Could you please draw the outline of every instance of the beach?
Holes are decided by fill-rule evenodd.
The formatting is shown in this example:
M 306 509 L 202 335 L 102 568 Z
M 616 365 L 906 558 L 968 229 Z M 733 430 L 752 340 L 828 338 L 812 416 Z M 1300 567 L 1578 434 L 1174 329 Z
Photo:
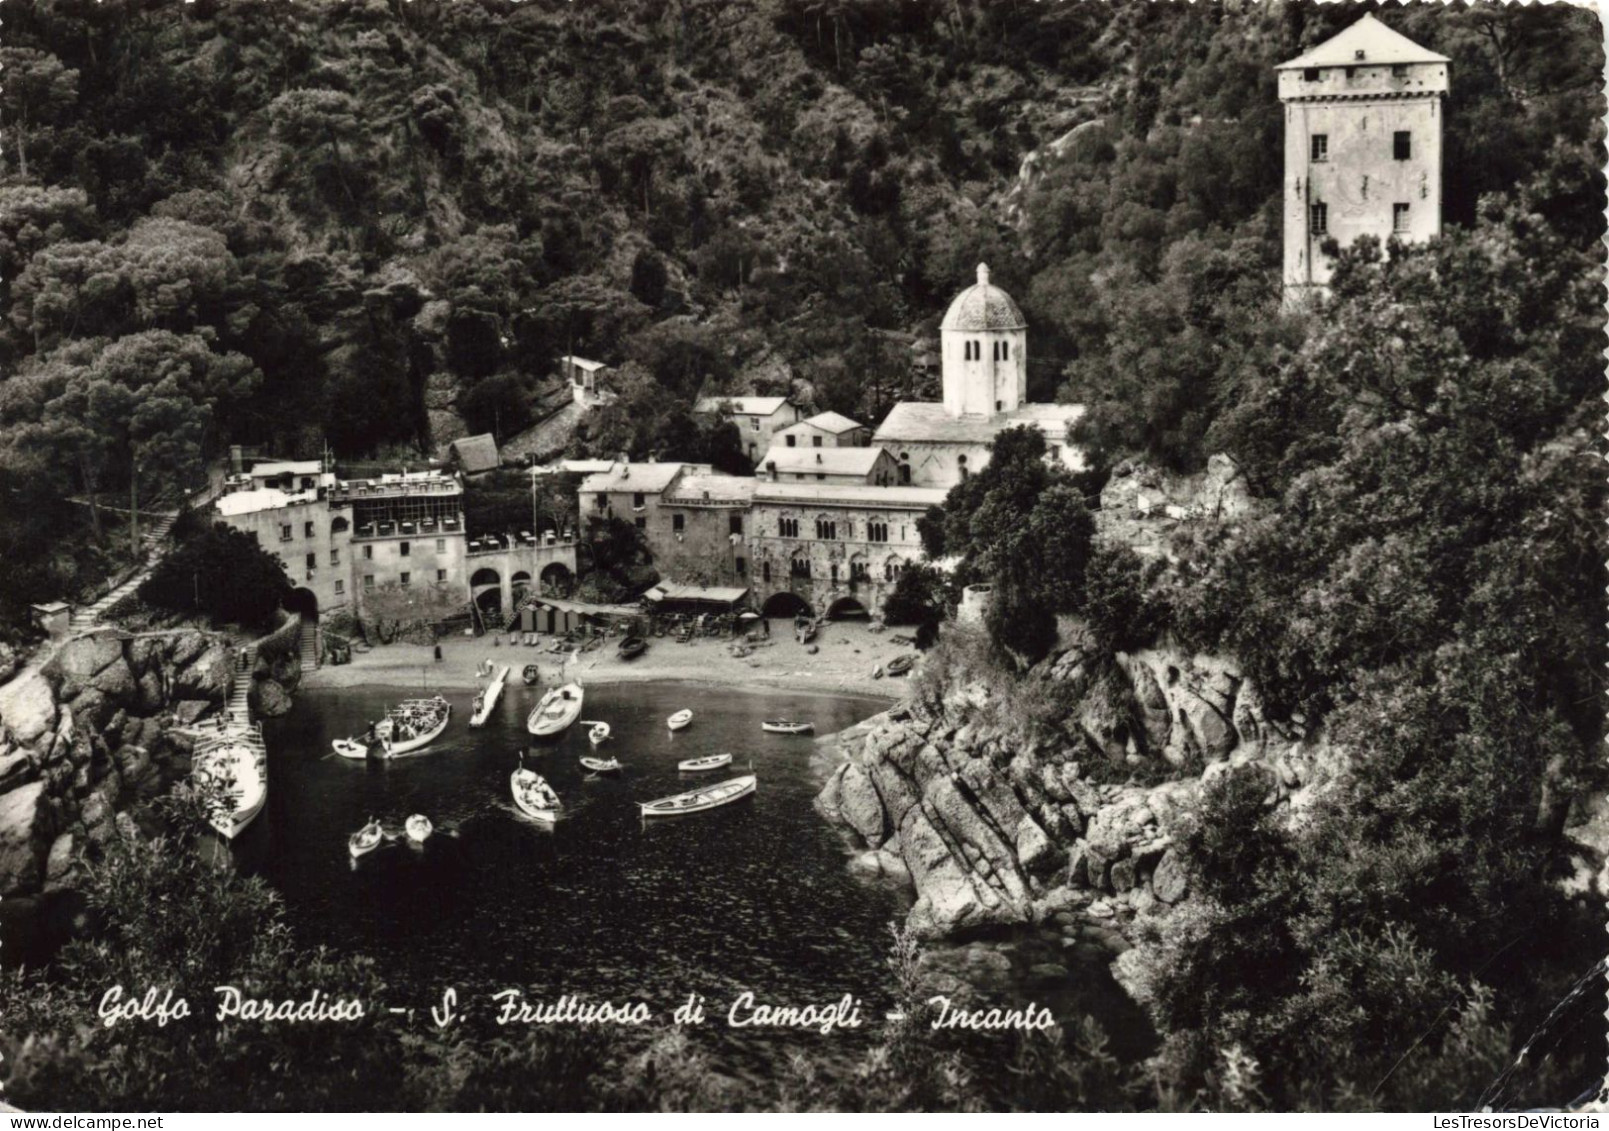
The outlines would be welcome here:
M 867 623 L 851 621 L 827 624 L 816 636 L 814 656 L 794 639 L 791 620 L 773 620 L 772 634 L 744 658 L 732 655 L 732 641 L 704 637 L 684 644 L 667 637 L 651 639 L 647 653 L 629 661 L 616 657 L 617 637 L 563 667 L 563 674 L 594 685 L 677 681 L 741 690 L 777 690 L 859 695 L 895 700 L 905 695 L 909 677 L 874 678 L 873 672 L 896 656 L 915 651 L 892 637 L 913 634 L 915 629 L 893 629 L 874 634 Z M 302 675 L 302 688 L 420 685 L 445 689 L 472 689 L 485 683 L 476 670 L 486 660 L 512 665 L 509 682 L 519 682 L 524 666 L 536 662 L 543 686 L 555 683 L 569 654 L 550 651 L 556 638 L 538 634 L 538 646 L 510 645 L 508 633 L 494 635 L 444 638 L 439 644 L 443 658 L 435 660 L 433 646 L 396 643 L 352 654 L 351 664 L 326 665 Z

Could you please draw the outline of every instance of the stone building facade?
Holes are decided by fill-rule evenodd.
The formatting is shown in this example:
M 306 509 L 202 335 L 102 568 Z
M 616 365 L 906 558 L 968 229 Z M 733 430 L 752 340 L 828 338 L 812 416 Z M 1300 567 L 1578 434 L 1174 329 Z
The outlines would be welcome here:
M 1286 305 L 1296 305 L 1328 283 L 1334 266 L 1321 247 L 1329 239 L 1344 247 L 1366 234 L 1386 241 L 1422 242 L 1441 234 L 1443 120 L 1449 87 L 1449 59 L 1414 43 L 1368 14 L 1339 34 L 1278 68 L 1278 87 L 1285 118 L 1283 217 L 1284 241 L 1283 274 Z

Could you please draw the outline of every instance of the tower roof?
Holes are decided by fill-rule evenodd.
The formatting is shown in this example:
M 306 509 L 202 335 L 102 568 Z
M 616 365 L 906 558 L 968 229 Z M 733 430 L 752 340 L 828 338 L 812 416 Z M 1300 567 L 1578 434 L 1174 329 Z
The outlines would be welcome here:
M 1278 70 L 1335 66 L 1429 63 L 1448 63 L 1448 57 L 1430 51 L 1390 28 L 1371 14 L 1367 14 L 1341 32 L 1292 60 L 1279 65 Z
M 941 324 L 942 331 L 983 332 L 1025 329 L 1026 323 L 1015 301 L 1004 291 L 990 284 L 988 266 L 980 264 L 977 270 L 977 283 L 959 293 L 949 307 Z

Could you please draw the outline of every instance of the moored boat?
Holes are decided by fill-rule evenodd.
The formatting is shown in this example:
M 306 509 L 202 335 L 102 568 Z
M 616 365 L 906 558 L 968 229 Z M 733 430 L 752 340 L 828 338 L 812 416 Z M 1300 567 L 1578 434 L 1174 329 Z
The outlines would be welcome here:
M 582 756 L 579 759 L 581 765 L 592 773 L 603 774 L 609 774 L 618 772 L 623 768 L 621 763 L 615 758 L 602 759 L 594 757 Z
M 754 793 L 757 788 L 757 775 L 748 774 L 698 789 L 640 804 L 638 805 L 644 818 L 678 816 L 705 811 L 731 803 Z
M 578 717 L 583 705 L 584 691 L 579 683 L 572 682 L 548 691 L 528 716 L 527 725 L 528 732 L 534 736 L 543 737 L 558 734 L 574 723 Z
M 383 839 L 383 831 L 378 820 L 371 818 L 368 823 L 349 837 L 349 853 L 355 859 L 366 854 L 379 846 Z
M 194 774 L 198 779 L 216 784 L 222 793 L 213 799 L 216 807 L 208 815 L 209 824 L 227 839 L 233 839 L 256 818 L 265 805 L 268 785 L 266 749 L 263 745 L 259 728 L 254 727 L 230 734 L 197 750 L 193 757 Z
M 581 720 L 582 724 L 589 727 L 588 737 L 591 745 L 596 746 L 609 739 L 612 733 L 610 725 L 606 722 Z
M 369 752 L 369 743 L 363 738 L 341 738 L 333 741 L 332 746 L 335 753 L 343 757 L 355 759 L 363 759 L 367 757 Z
M 484 725 L 491 712 L 495 707 L 502 693 L 505 682 L 511 670 L 511 665 L 496 663 L 486 686 L 476 696 L 472 716 L 469 722 L 470 727 L 477 728 Z
M 533 686 L 539 681 L 540 675 L 538 665 L 533 663 L 525 666 L 522 673 L 522 677 L 523 681 L 526 686 Z
M 407 700 L 389 710 L 385 718 L 372 726 L 369 734 L 361 738 L 337 739 L 332 744 L 335 752 L 344 757 L 358 759 L 369 757 L 390 758 L 415 751 L 435 740 L 445 729 L 450 718 L 451 707 L 445 698 L 439 695 L 429 699 Z
M 771 733 L 798 735 L 809 734 L 813 732 L 813 723 L 790 720 L 768 720 L 761 723 L 762 730 Z
M 539 821 L 555 821 L 562 806 L 556 794 L 544 779 L 533 771 L 521 766 L 511 773 L 510 783 L 513 799 L 522 812 Z
M 421 814 L 415 814 L 408 817 L 405 822 L 405 830 L 409 839 L 416 843 L 423 843 L 433 832 L 433 826 L 428 817 Z
M 622 640 L 618 648 L 618 657 L 623 660 L 633 659 L 645 652 L 648 646 L 646 640 L 636 635 L 631 635 Z
M 677 731 L 684 729 L 690 724 L 693 718 L 693 712 L 689 709 L 684 709 L 670 716 L 667 720 L 667 724 L 670 730 Z
M 915 664 L 917 657 L 907 653 L 893 658 L 886 666 L 886 674 L 890 676 L 898 676 L 906 674 Z
M 722 768 L 731 764 L 733 756 L 729 753 L 689 759 L 678 762 L 678 771 L 683 772 L 704 772 Z

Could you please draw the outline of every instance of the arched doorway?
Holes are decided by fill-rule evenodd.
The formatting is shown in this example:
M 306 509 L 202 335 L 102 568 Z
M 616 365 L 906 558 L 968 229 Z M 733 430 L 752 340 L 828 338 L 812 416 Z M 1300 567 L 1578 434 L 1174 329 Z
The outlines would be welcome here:
M 511 600 L 516 609 L 522 600 L 531 589 L 531 575 L 525 571 L 516 571 L 511 578 Z
M 827 611 L 827 617 L 832 620 L 859 619 L 869 618 L 869 612 L 859 600 L 853 597 L 844 597 L 832 602 Z
M 470 586 L 473 601 L 484 617 L 490 618 L 502 612 L 501 578 L 496 570 L 483 567 L 475 572 L 470 579 Z
M 785 617 L 789 618 L 799 615 L 813 616 L 813 611 L 809 603 L 795 593 L 783 591 L 773 594 L 766 599 L 762 607 L 762 614 L 767 617 Z
M 544 595 L 567 597 L 573 591 L 574 575 L 567 566 L 559 562 L 553 562 L 543 568 L 539 576 L 541 591 Z
M 283 598 L 282 605 L 288 612 L 300 614 L 305 622 L 316 623 L 319 613 L 318 601 L 316 595 L 304 586 L 293 590 Z

